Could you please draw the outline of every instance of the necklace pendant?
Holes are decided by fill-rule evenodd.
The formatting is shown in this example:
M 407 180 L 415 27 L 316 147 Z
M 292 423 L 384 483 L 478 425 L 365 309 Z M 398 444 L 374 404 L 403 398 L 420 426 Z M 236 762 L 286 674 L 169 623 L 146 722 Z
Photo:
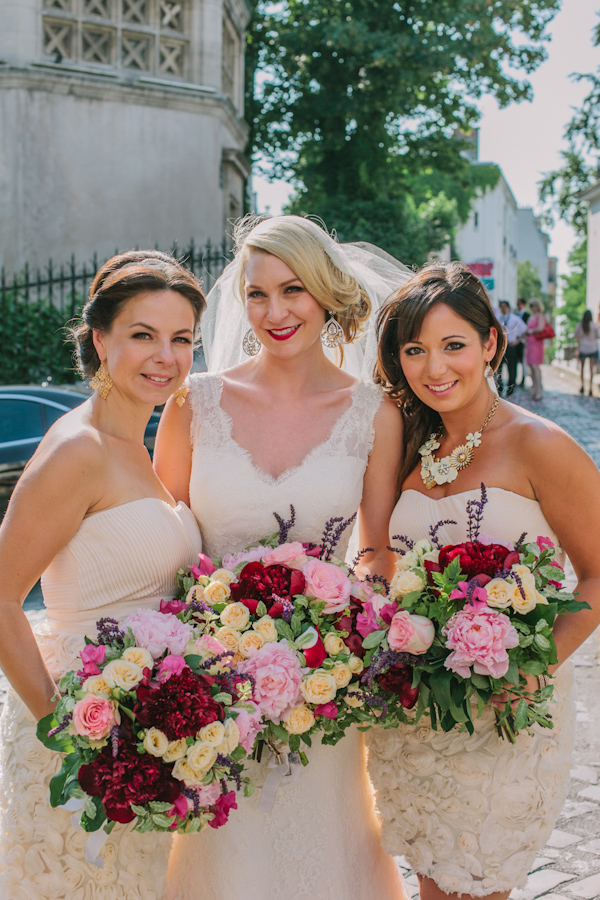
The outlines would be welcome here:
M 463 444 L 455 448 L 450 455 L 450 464 L 459 471 L 467 467 L 471 462 L 473 458 L 473 449 L 467 444 Z
M 433 488 L 436 484 L 436 482 L 434 478 L 430 475 L 428 475 L 424 481 L 425 486 L 427 490 L 429 490 Z

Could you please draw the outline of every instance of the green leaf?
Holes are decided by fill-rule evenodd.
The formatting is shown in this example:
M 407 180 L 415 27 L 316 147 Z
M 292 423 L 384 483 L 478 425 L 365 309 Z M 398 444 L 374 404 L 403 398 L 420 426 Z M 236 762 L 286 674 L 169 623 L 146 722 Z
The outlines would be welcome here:
M 516 731 L 521 730 L 526 727 L 528 719 L 528 706 L 525 699 L 521 699 L 517 705 L 514 715 L 514 727 Z
M 289 737 L 289 745 L 290 751 L 295 752 L 299 751 L 300 747 L 300 735 L 296 734 L 291 734 Z
M 543 651 L 547 651 L 551 649 L 551 644 L 549 640 L 542 634 L 536 634 L 534 638 L 534 643 L 539 649 Z
M 514 659 L 510 659 L 508 668 L 507 672 L 505 676 L 505 681 L 512 685 L 519 686 L 520 677 L 519 673 L 519 669 L 517 664 Z
M 213 698 L 214 702 L 220 703 L 226 706 L 230 706 L 232 703 L 232 695 L 227 692 L 220 692 L 215 694 Z
M 239 744 L 229 755 L 236 763 L 246 758 L 247 754 L 245 749 Z
M 547 669 L 546 665 L 542 660 L 534 659 L 522 663 L 520 667 L 524 674 L 538 676 L 545 673 Z
M 97 796 L 90 798 L 91 802 L 95 809 L 95 813 L 93 817 L 90 817 L 84 809 L 81 819 L 81 826 L 88 832 L 94 832 L 100 829 L 107 818 L 100 797 Z
M 448 669 L 442 668 L 433 673 L 430 678 L 431 688 L 434 693 L 436 702 L 442 710 L 447 711 L 450 707 L 452 701 L 451 692 L 451 686 L 453 675 Z
M 300 736 L 302 740 L 307 746 L 312 747 L 312 741 L 308 732 L 306 732 Z
M 168 829 L 173 822 L 175 817 L 168 817 L 164 815 L 160 814 L 152 814 L 151 818 L 153 823 L 161 828 Z
M 278 618 L 274 620 L 277 632 L 280 638 L 283 638 L 291 642 L 295 641 L 294 640 L 294 636 L 290 625 L 281 618 Z
M 268 611 L 266 606 L 263 601 L 259 601 L 257 605 L 256 611 L 255 615 L 259 618 L 263 617 L 263 616 L 267 615 Z
M 378 630 L 370 633 L 367 637 L 363 638 L 362 644 L 365 649 L 371 649 L 377 647 L 383 640 L 386 636 L 388 630 Z

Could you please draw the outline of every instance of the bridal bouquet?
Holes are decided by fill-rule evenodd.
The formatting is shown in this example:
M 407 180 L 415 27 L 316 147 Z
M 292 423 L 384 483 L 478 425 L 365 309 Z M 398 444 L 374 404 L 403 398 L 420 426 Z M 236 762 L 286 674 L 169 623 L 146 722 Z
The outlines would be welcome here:
M 409 549 L 401 552 L 385 603 L 366 602 L 356 621 L 366 649 L 364 681 L 387 696 L 391 691 L 402 707 L 415 706 L 416 720 L 428 712 L 433 727 L 448 731 L 458 724 L 472 733 L 474 707 L 480 715 L 492 696 L 507 692 L 508 699 L 503 710 L 496 713 L 499 734 L 514 742 L 517 731 L 537 723 L 552 728 L 552 721 L 548 703 L 553 693 L 552 681 L 530 694 L 523 675 L 548 676 L 548 666 L 558 661 L 552 632 L 557 615 L 590 607 L 563 589 L 564 572 L 556 561 L 557 549 L 547 537 L 528 543 L 523 534 L 514 545 L 501 543 L 479 534 L 487 497 L 483 484 L 481 499 L 467 502 L 469 539 L 462 544 L 441 546 L 436 534 L 445 521 L 431 528 L 429 540 L 412 541 L 396 535 Z
M 328 522 L 320 543 L 312 544 L 287 540 L 294 518 L 294 510 L 287 523 L 278 516 L 279 532 L 244 551 L 214 561 L 200 553 L 199 564 L 177 574 L 179 609 L 192 608 L 196 627 L 210 640 L 234 654 L 232 661 L 239 676 L 251 678 L 256 714 L 253 733 L 279 755 L 282 743 L 292 752 L 300 751 L 301 743 L 311 746 L 311 736 L 321 732 L 323 743 L 336 744 L 350 724 L 376 724 L 376 716 L 386 712 L 386 702 L 366 691 L 359 680 L 363 670 L 362 649 L 349 633 L 351 622 L 347 614 L 352 598 L 365 596 L 365 588 L 355 577 L 352 570 L 332 554 L 347 523 L 335 518 Z M 306 755 L 300 752 L 301 761 L 306 764 Z
M 230 809 L 236 808 L 235 791 L 228 789 L 228 782 L 250 794 L 252 788 L 242 776 L 243 760 L 249 747 L 247 736 L 253 711 L 251 678 L 233 672 L 229 661 L 233 655 L 198 630 L 189 616 L 175 616 L 163 602 L 161 612 L 140 608 L 120 623 L 107 617 L 97 622 L 97 641 L 87 640 L 80 654 L 81 668 L 66 673 L 59 683 L 60 697 L 55 712 L 38 722 L 38 737 L 49 748 L 66 754 L 61 770 L 50 782 L 51 806 L 67 805 L 67 809 L 82 809 L 81 824 L 86 831 L 111 830 L 115 823 L 135 822 L 135 831 L 162 831 L 195 832 L 207 824 L 216 829 L 227 821 Z

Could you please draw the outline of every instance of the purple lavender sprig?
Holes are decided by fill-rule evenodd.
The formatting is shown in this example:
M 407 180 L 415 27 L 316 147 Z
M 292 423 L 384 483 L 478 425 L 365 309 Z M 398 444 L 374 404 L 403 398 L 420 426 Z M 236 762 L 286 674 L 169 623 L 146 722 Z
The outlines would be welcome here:
M 208 670 L 214 665 L 215 665 L 226 658 L 229 662 L 235 654 L 235 652 L 231 650 L 227 650 L 222 653 L 206 658 L 203 662 L 198 664 L 198 668 L 204 670 Z
M 119 627 L 119 623 L 116 619 L 109 617 L 104 617 L 97 621 L 98 644 L 110 645 L 114 643 L 124 643 L 126 635 Z
M 187 606 L 187 610 L 191 613 L 213 613 L 213 611 L 209 604 L 208 604 L 203 600 L 194 598 Z
M 348 571 L 351 576 L 355 576 L 356 572 L 355 573 L 356 567 L 360 561 L 363 556 L 370 552 L 374 552 L 374 548 L 368 547 L 359 550 L 349 567 Z
M 381 709 L 383 717 L 388 713 L 388 705 L 384 698 L 369 691 L 356 691 L 354 696 L 365 701 L 364 702 L 370 707 L 375 707 Z
M 519 589 L 521 595 L 524 601 L 528 600 L 527 599 L 522 581 L 520 577 L 515 571 L 511 573 L 515 580 Z
M 72 713 L 66 713 L 61 719 L 58 725 L 56 726 L 48 732 L 48 736 L 50 737 L 54 736 L 59 733 L 66 728 L 69 724 L 72 718 Z
M 393 535 L 391 540 L 402 542 L 410 552 L 413 550 L 415 543 L 412 539 L 404 535 Z M 403 555 L 405 551 L 401 549 L 390 547 L 388 547 L 391 551 L 399 555 Z
M 524 531 L 515 543 L 515 550 L 520 551 L 520 549 L 523 545 L 527 536 L 527 532 L 525 531 Z
M 200 804 L 198 795 L 197 790 L 191 787 L 181 787 L 181 794 L 188 798 L 192 801 L 193 805 L 193 811 L 194 817 L 198 818 L 200 814 Z
M 231 758 L 222 754 L 218 754 L 216 761 L 217 765 L 230 769 L 230 778 L 235 781 L 237 790 L 241 790 L 242 785 L 241 778 L 241 767 Z M 223 793 L 227 793 L 227 784 L 224 778 L 221 781 Z
M 356 519 L 356 512 L 349 519 L 345 520 L 341 517 L 333 517 L 326 523 L 321 541 L 321 560 L 328 561 L 333 555 L 335 549 L 340 540 L 343 533 Z
M 487 491 L 483 482 L 481 484 L 481 495 L 479 500 L 469 500 L 466 505 L 468 521 L 468 540 L 473 542 L 478 540 L 484 515 L 484 508 L 488 501 Z
M 438 550 L 442 550 L 442 545 L 439 539 L 437 534 L 440 528 L 441 528 L 445 525 L 457 524 L 456 520 L 439 520 L 436 524 L 431 526 L 429 530 L 429 534 L 431 542 Z
M 390 589 L 390 584 L 387 579 L 382 576 L 378 574 L 370 575 L 372 574 L 368 574 L 364 577 L 364 581 L 374 584 L 379 584 L 383 586 L 386 593 L 389 593 Z
M 382 674 L 390 668 L 397 666 L 413 666 L 423 661 L 423 655 L 419 656 L 389 649 L 379 648 L 373 655 L 370 662 L 360 681 L 365 684 L 369 689 L 373 689 L 377 676 Z
M 286 597 L 279 597 L 274 594 L 274 599 L 282 602 L 283 607 L 282 618 L 289 624 L 291 621 L 294 610 L 294 605 L 290 598 Z
M 290 530 L 292 529 L 295 523 L 295 519 L 296 515 L 294 506 L 290 505 L 290 520 L 285 520 L 275 512 L 273 514 L 277 521 L 279 526 L 278 537 L 278 544 L 280 545 L 287 542 Z

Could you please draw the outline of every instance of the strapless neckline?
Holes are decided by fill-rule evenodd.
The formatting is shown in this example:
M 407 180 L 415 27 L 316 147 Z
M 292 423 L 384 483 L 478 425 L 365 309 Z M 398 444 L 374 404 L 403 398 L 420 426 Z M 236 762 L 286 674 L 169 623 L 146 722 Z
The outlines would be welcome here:
M 146 497 L 144 498 L 138 498 L 113 507 L 110 507 L 87 516 L 82 520 L 82 524 L 97 517 L 129 508 L 134 504 L 152 502 L 163 504 L 175 512 L 182 506 L 187 506 L 183 501 L 178 501 L 174 506 L 167 501 L 160 498 Z
M 442 497 L 437 499 L 428 494 L 423 493 L 415 489 L 407 489 L 402 492 L 401 496 L 405 496 L 410 493 L 412 493 L 424 498 L 429 501 L 436 504 L 446 501 L 467 496 L 471 494 L 481 494 L 481 488 L 475 488 Z M 539 501 L 534 498 L 530 498 L 507 489 L 496 487 L 490 487 L 486 486 L 486 492 L 489 493 L 493 491 L 509 495 L 513 497 L 517 497 L 521 500 L 533 503 L 539 507 Z

